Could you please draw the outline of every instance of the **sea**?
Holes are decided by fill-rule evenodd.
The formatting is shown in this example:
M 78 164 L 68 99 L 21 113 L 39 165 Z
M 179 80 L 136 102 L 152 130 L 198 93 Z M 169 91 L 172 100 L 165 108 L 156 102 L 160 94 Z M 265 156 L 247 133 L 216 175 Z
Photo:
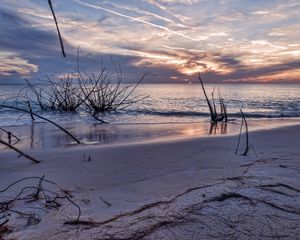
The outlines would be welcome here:
M 138 95 L 144 94 L 149 96 L 147 98 L 122 110 L 113 112 L 106 113 L 100 116 L 104 120 L 111 124 L 129 124 L 174 123 L 192 123 L 209 120 L 209 110 L 203 93 L 200 84 L 140 84 L 133 94 Z M 300 84 L 206 84 L 205 86 L 209 97 L 215 87 L 216 102 L 218 103 L 217 89 L 226 104 L 229 119 L 237 119 L 241 118 L 240 109 L 242 109 L 248 119 L 300 119 Z M 33 105 L 33 111 L 55 122 L 68 124 L 71 123 L 95 123 L 95 119 L 82 110 L 76 113 L 70 113 L 54 111 L 42 111 L 37 107 Z M 30 116 L 15 110 L 2 108 L 0 111 L 0 126 L 28 125 L 32 123 Z M 16 85 L 0 85 L 0 102 L 9 105 L 15 105 L 15 97 L 24 86 Z M 36 119 L 39 123 L 44 121 Z

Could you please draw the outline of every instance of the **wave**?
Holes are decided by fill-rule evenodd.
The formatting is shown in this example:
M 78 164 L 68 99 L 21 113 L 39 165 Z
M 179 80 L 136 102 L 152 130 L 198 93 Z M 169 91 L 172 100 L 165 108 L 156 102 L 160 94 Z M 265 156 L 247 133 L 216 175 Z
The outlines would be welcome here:
M 141 110 L 137 110 L 134 109 L 130 110 L 125 110 L 114 112 L 106 113 L 105 116 L 122 114 L 137 115 L 139 114 L 151 116 L 172 117 L 183 117 L 181 118 L 188 117 L 208 117 L 211 115 L 207 112 L 193 111 L 168 111 L 146 110 L 148 109 Z M 248 118 L 259 118 L 257 119 L 264 118 L 296 118 L 300 117 L 300 112 L 296 111 L 274 112 L 250 112 L 244 111 L 244 115 Z M 36 112 L 42 115 L 47 114 L 45 115 L 61 116 L 74 115 L 74 113 L 66 113 L 58 111 L 42 111 L 33 107 L 34 112 Z M 8 114 L 16 113 L 17 114 L 21 112 L 11 109 L 1 108 L 1 115 Z M 228 113 L 228 118 L 241 118 L 241 112 L 235 112 L 233 113 Z
M 144 110 L 127 110 L 126 112 L 130 114 L 140 114 L 167 117 L 208 117 L 211 115 L 210 114 L 206 112 L 190 111 L 164 111 Z M 300 113 L 296 112 L 280 113 L 273 113 L 275 112 L 269 113 L 271 112 L 267 113 L 244 112 L 244 115 L 248 118 L 295 118 L 300 117 Z M 229 118 L 238 118 L 242 117 L 240 112 L 236 112 L 234 113 L 229 113 L 227 114 Z

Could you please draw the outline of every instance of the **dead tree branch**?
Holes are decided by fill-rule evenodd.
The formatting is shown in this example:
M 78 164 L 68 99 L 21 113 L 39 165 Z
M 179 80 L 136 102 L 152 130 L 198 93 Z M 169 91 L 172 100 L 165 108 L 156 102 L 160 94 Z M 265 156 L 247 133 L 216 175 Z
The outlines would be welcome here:
M 50 120 L 35 113 L 33 113 L 33 112 L 22 108 L 6 105 L 0 104 L 0 109 L 1 107 L 3 108 L 7 108 L 16 110 L 31 114 L 32 115 L 37 117 L 50 123 L 54 125 L 60 129 L 68 135 L 79 144 L 80 144 L 80 141 L 69 132 L 65 129 L 56 123 Z
M 12 139 L 11 141 L 12 137 L 16 139 L 18 143 L 20 140 L 21 142 L 20 138 L 19 138 L 14 134 L 12 132 L 8 131 L 5 129 L 1 127 L 0 126 L 0 130 L 6 133 L 7 133 L 8 137 L 8 140 L 9 144 L 12 144 Z
M 245 150 L 242 155 L 245 156 L 246 156 L 250 148 L 249 144 L 249 140 L 248 125 L 246 118 L 242 110 L 240 108 L 240 110 L 242 116 L 242 120 L 239 134 L 238 141 L 235 153 L 236 155 L 238 151 L 239 150 L 241 138 L 243 127 L 245 125 L 246 144 Z
M 205 90 L 203 82 L 200 74 L 199 73 L 199 78 L 198 76 L 203 92 L 205 96 L 206 101 L 209 108 L 211 117 L 211 121 L 214 122 L 216 121 L 215 116 L 213 111 L 213 107 L 212 107 L 207 95 L 206 91 Z
M 65 50 L 64 51 L 64 46 L 60 31 L 60 29 L 59 29 L 56 17 L 52 4 L 51 0 L 48 0 L 48 3 L 52 13 L 54 21 L 55 21 L 55 23 L 58 35 L 60 43 L 61 49 L 63 56 L 64 57 L 66 57 Z
M 35 163 L 40 163 L 40 161 L 39 161 L 27 154 L 23 152 L 17 148 L 10 144 L 0 139 L 0 143 L 8 147 L 16 152 L 20 154 L 20 156 L 23 156 L 28 159 L 34 162 Z
M 22 211 L 16 209 L 16 203 L 21 202 L 30 203 L 38 201 L 42 201 L 45 209 L 54 209 L 58 210 L 62 205 L 62 200 L 66 200 L 78 209 L 78 215 L 74 221 L 75 223 L 79 221 L 81 214 L 81 207 L 72 200 L 72 196 L 69 191 L 64 190 L 60 186 L 53 182 L 45 179 L 45 175 L 41 177 L 27 177 L 16 181 L 12 183 L 2 190 L 0 190 L 0 194 L 4 193 L 13 187 L 21 183 L 25 183 L 29 181 L 37 180 L 36 184 L 31 183 L 26 186 L 21 188 L 19 192 L 14 196 L 10 198 L 0 202 L 0 217 L 5 215 L 6 213 L 10 212 L 29 217 L 35 214 Z M 58 190 L 53 190 L 54 187 Z
M 224 121 L 227 122 L 228 122 L 227 109 L 226 104 L 225 106 L 224 99 L 221 97 L 220 92 L 218 87 L 218 90 L 219 102 L 221 110 L 221 114 L 224 118 Z
M 246 156 L 249 150 L 249 141 L 248 126 L 247 121 L 245 116 L 242 110 L 240 109 L 242 116 L 243 119 L 245 124 L 246 138 L 246 147 L 244 152 L 243 155 Z
M 212 98 L 212 104 L 208 97 L 206 91 L 204 87 L 204 84 L 200 74 L 199 75 L 198 77 L 203 91 L 207 104 L 209 108 L 211 118 L 211 122 L 220 122 L 224 121 L 226 122 L 228 121 L 227 114 L 227 110 L 223 100 L 220 95 L 220 92 L 219 95 L 219 100 L 221 112 L 221 114 L 218 114 L 216 107 L 215 98 L 214 96 L 215 88 L 214 86 L 213 90 L 211 94 Z
M 244 120 L 242 119 L 240 130 L 238 140 L 236 149 L 235 154 L 237 154 L 240 144 L 241 136 L 244 123 Z

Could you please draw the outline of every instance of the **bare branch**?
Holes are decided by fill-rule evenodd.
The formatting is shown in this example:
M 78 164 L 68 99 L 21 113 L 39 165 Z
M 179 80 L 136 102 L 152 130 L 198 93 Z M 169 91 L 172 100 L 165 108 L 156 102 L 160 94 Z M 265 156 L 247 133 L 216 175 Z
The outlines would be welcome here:
M 245 124 L 246 138 L 246 147 L 244 152 L 243 155 L 246 156 L 249 150 L 249 141 L 248 126 L 247 121 L 244 114 L 242 110 L 240 108 L 241 115 L 242 113 L 242 117 L 243 119 Z
M 64 57 L 66 57 L 65 50 L 64 51 L 64 46 L 60 31 L 58 25 L 55 13 L 52 5 L 52 1 L 50 0 L 48 0 L 48 3 L 52 13 L 54 21 L 55 21 L 55 23 L 58 35 L 60 43 L 63 56 Z
M 80 144 L 80 141 L 69 132 L 65 129 L 59 125 L 52 121 L 35 113 L 29 111 L 25 109 L 20 108 L 7 105 L 0 104 L 0 107 L 13 109 L 27 113 L 31 114 L 50 123 L 54 125 L 60 129 L 68 135 L 73 139 L 79 144 Z
M 27 154 L 23 152 L 17 148 L 10 144 L 0 139 L 0 143 L 8 147 L 18 153 L 22 156 L 23 156 L 28 159 L 34 162 L 35 163 L 40 163 L 40 161 L 39 161 Z

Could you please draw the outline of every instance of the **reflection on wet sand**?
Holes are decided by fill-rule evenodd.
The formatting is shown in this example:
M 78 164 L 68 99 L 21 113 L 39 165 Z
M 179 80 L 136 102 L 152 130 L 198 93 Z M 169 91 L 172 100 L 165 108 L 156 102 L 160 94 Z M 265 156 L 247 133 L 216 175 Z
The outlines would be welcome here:
M 213 126 L 208 122 L 203 122 L 199 123 L 189 123 L 167 124 L 139 124 L 117 125 L 98 125 L 76 124 L 69 126 L 64 126 L 84 144 L 108 144 L 117 143 L 140 142 L 189 137 L 196 137 L 207 136 L 212 134 L 216 135 L 221 134 L 227 134 L 227 125 Z M 29 126 L 9 127 L 10 130 L 18 134 L 22 140 L 18 145 L 18 147 L 23 148 L 37 149 L 42 148 L 52 148 L 68 146 L 74 144 L 70 138 L 58 129 L 46 123 L 34 123 Z M 234 126 L 229 132 L 234 133 Z
M 34 128 L 35 124 L 33 121 L 30 128 L 31 129 L 30 134 L 30 148 L 33 149 L 34 148 L 34 144 L 35 132 L 34 133 L 35 126 Z
M 227 134 L 227 129 L 228 123 L 226 122 L 211 122 L 210 125 L 209 135 L 220 135 L 220 134 L 222 135 Z
M 174 140 L 181 138 L 202 137 L 238 134 L 240 127 L 240 122 L 228 122 L 230 123 L 220 122 L 215 124 L 208 122 L 200 122 L 198 123 L 179 123 L 157 124 L 133 124 L 103 125 L 73 124 L 64 127 L 78 138 L 84 144 L 104 144 L 127 143 L 139 143 L 149 141 Z M 5 129 L 12 132 L 21 140 L 17 145 L 18 148 L 29 149 L 45 149 L 70 146 L 75 144 L 72 139 L 60 130 L 49 124 L 45 123 L 34 123 L 29 126 L 22 126 L 6 127 Z M 260 129 L 264 129 L 282 125 L 282 123 L 278 120 L 272 123 L 270 120 L 265 121 L 254 121 L 250 122 L 250 130 Z M 0 146 L 0 150 L 6 147 Z M 4 140 L 4 135 L 1 136 Z

